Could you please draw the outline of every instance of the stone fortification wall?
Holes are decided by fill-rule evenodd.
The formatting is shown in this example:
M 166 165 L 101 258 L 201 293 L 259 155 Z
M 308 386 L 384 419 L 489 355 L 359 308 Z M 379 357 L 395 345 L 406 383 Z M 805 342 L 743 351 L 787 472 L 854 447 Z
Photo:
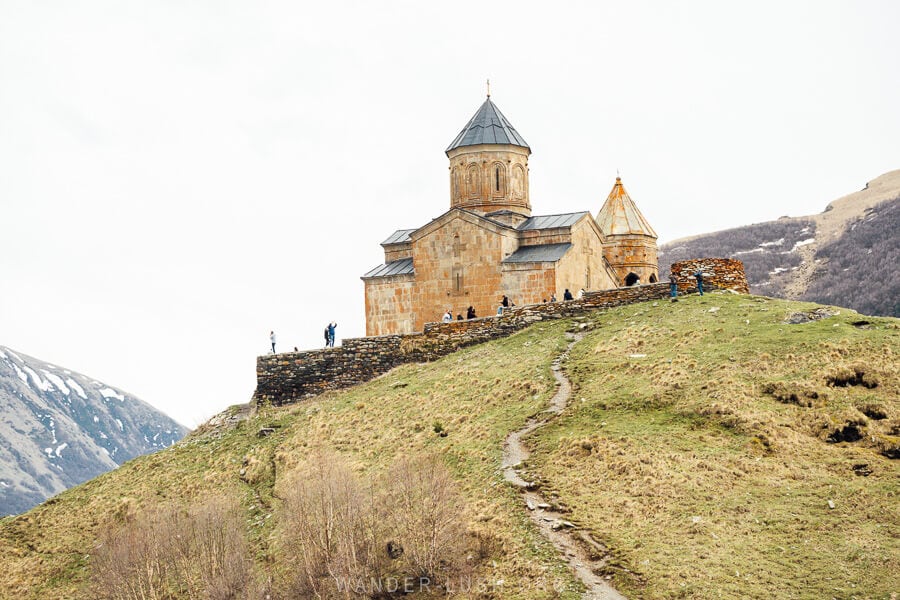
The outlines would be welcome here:
M 469 345 L 507 336 L 537 321 L 580 316 L 596 310 L 666 298 L 669 294 L 669 282 L 651 284 L 585 293 L 583 298 L 565 302 L 535 304 L 511 308 L 502 315 L 448 323 L 426 323 L 423 332 L 345 339 L 338 348 L 260 356 L 257 360 L 257 386 L 254 402 L 278 405 L 288 404 L 326 391 L 344 388 L 368 381 L 403 363 L 432 361 Z M 710 287 L 730 288 L 747 294 L 748 288 L 741 261 L 719 259 L 703 259 L 672 264 L 672 270 L 679 279 L 679 286 L 685 293 L 695 288 L 693 274 L 698 268 L 702 268 Z
M 694 274 L 699 270 L 703 272 L 704 287 L 714 288 L 729 289 L 740 293 L 749 294 L 749 286 L 742 261 L 733 259 L 717 258 L 703 258 L 677 262 L 671 265 L 671 273 L 675 274 L 680 292 L 694 291 L 696 287 L 696 281 Z

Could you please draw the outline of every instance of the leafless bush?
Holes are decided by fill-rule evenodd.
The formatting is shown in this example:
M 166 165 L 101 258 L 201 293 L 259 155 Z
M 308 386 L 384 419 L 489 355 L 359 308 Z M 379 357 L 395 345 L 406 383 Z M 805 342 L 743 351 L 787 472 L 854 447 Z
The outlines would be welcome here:
M 463 522 L 460 517 L 463 507 L 450 474 L 441 462 L 435 457 L 403 458 L 390 470 L 384 492 L 386 512 L 385 518 L 390 534 L 397 537 L 404 550 L 403 556 L 413 575 L 427 577 L 437 581 L 450 576 L 460 566 L 460 559 L 465 551 L 465 532 Z
M 382 478 L 364 485 L 338 454 L 320 452 L 293 474 L 286 489 L 281 523 L 285 565 L 284 594 L 288 597 L 312 597 L 325 599 L 372 597 L 402 578 L 426 578 L 436 586 L 457 572 L 464 556 L 465 536 L 462 506 L 449 473 L 437 458 L 402 459 Z
M 379 524 L 371 492 L 364 490 L 345 462 L 336 454 L 323 452 L 311 457 L 306 466 L 298 470 L 291 476 L 285 497 L 282 521 L 287 559 L 290 566 L 287 587 L 290 594 L 313 595 L 317 598 L 350 598 L 354 594 L 347 582 L 369 581 L 372 577 L 378 577 L 380 562 L 378 554 Z
M 237 505 L 219 497 L 187 510 L 174 506 L 157 507 L 138 514 L 130 522 L 103 534 L 92 560 L 93 579 L 100 597 L 112 600 L 159 600 L 171 598 L 202 598 L 210 600 L 235 600 L 248 597 L 251 575 L 241 517 Z

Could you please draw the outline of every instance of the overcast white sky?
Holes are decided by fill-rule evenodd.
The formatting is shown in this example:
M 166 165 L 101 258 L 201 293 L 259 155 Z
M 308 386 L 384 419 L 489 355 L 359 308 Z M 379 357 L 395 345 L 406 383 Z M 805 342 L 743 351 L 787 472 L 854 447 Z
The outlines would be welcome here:
M 820 212 L 826 204 L 900 164 L 900 2 L 434 2 L 22 1 L 0 0 L 0 344 L 92 376 L 137 395 L 191 427 L 231 404 L 249 401 L 255 384 L 255 356 L 267 350 L 269 329 L 277 330 L 280 349 L 319 347 L 325 323 L 337 320 L 339 338 L 364 335 L 363 273 L 382 262 L 380 242 L 396 229 L 421 226 L 450 207 L 445 149 L 484 99 L 484 78 L 492 80 L 492 98 L 531 146 L 531 197 L 534 214 L 599 209 L 620 169 L 625 185 L 662 240 L 777 218 Z

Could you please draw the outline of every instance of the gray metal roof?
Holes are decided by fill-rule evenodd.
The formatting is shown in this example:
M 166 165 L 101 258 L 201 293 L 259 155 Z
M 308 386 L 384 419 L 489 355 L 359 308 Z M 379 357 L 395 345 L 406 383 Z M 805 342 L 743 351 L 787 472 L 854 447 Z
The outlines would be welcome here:
M 562 258 L 572 245 L 571 243 L 561 243 L 557 244 L 551 244 L 521 247 L 501 262 L 505 263 L 546 262 L 555 262 Z
M 458 147 L 484 144 L 500 144 L 524 147 L 531 149 L 525 141 L 488 97 L 479 109 L 445 151 L 448 152 Z
M 387 245 L 392 244 L 410 242 L 410 234 L 417 229 L 402 229 L 396 231 L 389 236 L 386 240 L 381 243 L 381 245 Z
M 535 230 L 556 228 L 563 227 L 569 227 L 573 225 L 586 215 L 590 214 L 586 211 L 580 212 L 541 216 L 532 216 L 518 226 L 517 230 Z
M 406 258 L 381 265 L 364 274 L 362 278 L 379 277 L 385 277 L 395 275 L 414 274 L 413 262 L 412 258 Z

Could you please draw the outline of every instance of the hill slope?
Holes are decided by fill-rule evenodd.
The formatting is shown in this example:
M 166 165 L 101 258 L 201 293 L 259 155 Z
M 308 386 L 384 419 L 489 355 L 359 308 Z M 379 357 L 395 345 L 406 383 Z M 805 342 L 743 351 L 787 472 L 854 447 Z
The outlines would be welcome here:
M 752 292 L 769 296 L 845 305 L 867 314 L 900 316 L 900 273 L 897 266 L 900 262 L 900 237 L 896 233 L 900 227 L 900 170 L 887 173 L 866 184 L 864 189 L 831 202 L 823 213 L 804 217 L 783 217 L 778 220 L 676 240 L 660 246 L 660 265 L 701 256 L 725 256 L 743 260 Z
M 88 377 L 15 352 L 0 346 L 0 483 L 0 516 L 20 513 L 61 491 L 112 469 L 136 456 L 164 448 L 182 438 L 187 429 L 133 396 Z
M 563 413 L 525 439 L 534 450 L 525 467 L 545 497 L 609 551 L 602 571 L 627 598 L 688 597 L 886 597 L 898 588 L 897 495 L 900 394 L 900 329 L 895 318 L 865 318 L 847 310 L 823 310 L 814 305 L 721 293 L 683 298 L 679 303 L 653 302 L 601 312 L 578 322 L 539 323 L 508 338 L 469 348 L 434 363 L 403 366 L 372 382 L 281 409 L 267 409 L 233 425 L 225 415 L 169 449 L 135 459 L 20 516 L 0 521 L 0 596 L 96 598 L 90 573 L 106 531 L 129 526 L 159 503 L 199 506 L 225 494 L 239 503 L 240 524 L 255 571 L 269 591 L 278 596 L 280 578 L 299 558 L 286 543 L 282 501 L 324 448 L 347 459 L 356 477 L 374 481 L 398 458 L 426 451 L 441 457 L 465 502 L 462 510 L 473 577 L 484 585 L 458 593 L 460 598 L 578 598 L 581 590 L 564 562 L 527 516 L 521 494 L 504 481 L 500 468 L 504 439 L 533 416 L 542 417 L 555 387 L 550 365 L 567 347 L 567 329 L 585 333 L 562 366 L 574 384 L 574 397 Z M 818 320 L 792 325 L 785 320 L 798 311 Z

